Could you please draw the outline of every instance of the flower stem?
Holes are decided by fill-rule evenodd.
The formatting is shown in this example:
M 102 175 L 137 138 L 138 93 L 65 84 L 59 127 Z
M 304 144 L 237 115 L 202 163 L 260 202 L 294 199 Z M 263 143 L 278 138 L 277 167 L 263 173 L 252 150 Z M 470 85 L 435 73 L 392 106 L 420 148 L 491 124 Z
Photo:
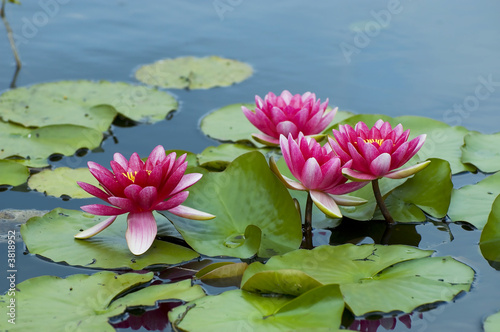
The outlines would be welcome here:
M 376 200 L 377 204 L 385 219 L 388 224 L 391 225 L 395 224 L 395 223 L 386 206 L 383 198 L 381 194 L 379 186 L 378 179 L 376 179 L 372 181 L 372 186 L 373 190 Z
M 309 193 L 308 193 L 305 211 L 304 224 L 303 228 L 304 232 L 304 239 L 302 245 L 303 249 L 313 249 L 312 236 L 312 206 L 313 202 L 311 197 Z

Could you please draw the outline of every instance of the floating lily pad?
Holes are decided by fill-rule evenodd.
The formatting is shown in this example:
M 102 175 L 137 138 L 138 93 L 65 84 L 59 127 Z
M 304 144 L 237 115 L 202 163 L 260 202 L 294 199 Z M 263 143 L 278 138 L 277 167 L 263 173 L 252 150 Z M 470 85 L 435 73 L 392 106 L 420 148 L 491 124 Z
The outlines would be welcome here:
M 33 218 L 21 227 L 21 233 L 24 241 L 30 253 L 42 256 L 56 262 L 66 262 L 67 264 L 86 267 L 111 269 L 124 268 L 139 270 L 152 265 L 162 265 L 177 264 L 198 257 L 197 253 L 185 247 L 159 240 L 155 240 L 152 246 L 145 254 L 138 256 L 133 255 L 128 248 L 125 238 L 126 224 L 126 215 L 121 215 L 108 227 L 100 233 L 91 238 L 84 240 L 75 239 L 74 235 L 93 226 L 108 217 L 95 216 L 79 211 L 62 209 L 58 208 L 42 217 Z M 158 225 L 158 233 L 162 234 L 163 225 L 169 222 L 162 217 L 155 213 Z
M 128 307 L 145 306 L 153 306 L 158 300 L 171 299 L 178 299 L 188 301 L 203 297 L 204 293 L 200 286 L 196 285 L 192 287 L 188 280 L 179 283 L 158 285 L 148 287 L 128 294 L 115 301 L 116 297 L 134 288 L 150 281 L 153 277 L 153 273 L 143 274 L 134 274 L 130 273 L 121 275 L 110 272 L 100 272 L 93 275 L 73 275 L 63 279 L 51 276 L 43 276 L 27 280 L 17 285 L 15 295 L 11 297 L 7 294 L 0 297 L 1 308 L 0 312 L 4 318 L 0 324 L 10 331 L 38 331 L 42 325 L 44 330 L 57 331 L 114 331 L 114 329 L 108 322 L 109 318 L 122 314 Z M 7 324 L 8 310 L 7 305 L 12 297 L 16 300 L 15 304 L 16 324 Z
M 464 143 L 464 136 L 470 132 L 466 128 L 459 126 L 452 127 L 445 123 L 430 118 L 414 116 L 402 116 L 393 118 L 384 115 L 368 114 L 359 114 L 346 119 L 341 124 L 348 124 L 354 127 L 357 122 L 363 121 L 371 128 L 375 122 L 379 119 L 390 122 L 393 127 L 400 123 L 403 125 L 404 130 L 410 129 L 410 134 L 409 139 L 412 139 L 421 134 L 426 134 L 427 136 L 425 143 L 417 154 L 407 165 L 413 164 L 417 161 L 423 161 L 432 158 L 438 158 L 446 160 L 450 163 L 453 175 L 467 170 L 472 172 L 476 170 L 474 166 L 462 163 L 461 159 L 462 153 L 461 148 Z M 325 133 L 331 134 L 331 128 L 338 129 L 338 125 L 325 129 Z
M 397 311 L 410 312 L 417 307 L 429 303 L 452 300 L 458 293 L 469 290 L 474 277 L 474 270 L 450 257 L 429 257 L 433 251 L 426 251 L 408 246 L 398 245 L 385 246 L 381 245 L 360 245 L 345 244 L 338 246 L 321 246 L 311 250 L 297 250 L 281 256 L 272 257 L 266 264 L 257 262 L 250 265 L 243 275 L 242 289 L 252 291 L 266 293 L 282 293 L 295 295 L 303 289 L 296 288 L 303 283 L 305 291 L 314 286 L 314 280 L 323 285 L 332 284 L 339 284 L 347 306 L 358 316 L 370 312 L 388 312 Z M 270 270 L 278 274 L 282 272 L 290 278 L 294 278 L 297 282 L 283 285 L 281 277 L 266 278 Z
M 452 221 L 465 221 L 472 224 L 478 229 L 482 229 L 486 223 L 494 200 L 500 193 L 500 173 L 496 173 L 491 175 L 474 185 L 467 185 L 458 189 L 453 190 L 448 214 Z
M 248 143 L 249 142 L 257 146 L 262 146 L 261 144 L 256 142 L 250 135 L 260 131 L 247 119 L 242 111 L 241 107 L 244 106 L 250 109 L 255 109 L 255 103 L 238 103 L 225 106 L 210 113 L 204 116 L 201 121 L 200 126 L 204 134 L 211 138 L 224 142 Z M 333 120 L 332 125 L 352 116 L 352 113 L 344 111 L 338 111 Z
M 493 203 L 491 211 L 488 217 L 487 222 L 484 227 L 481 234 L 480 243 L 480 248 L 483 255 L 486 259 L 492 262 L 500 262 L 500 196 L 498 196 Z
M 16 162 L 7 160 L 0 160 L 0 185 L 6 185 L 17 186 L 22 184 L 26 182 L 30 174 L 29 169 L 25 166 Z
M 38 167 L 43 164 L 47 165 L 46 160 L 51 154 L 60 154 L 70 156 L 74 154 L 77 150 L 82 148 L 93 149 L 100 145 L 103 137 L 101 132 L 90 128 L 74 125 L 57 125 L 42 127 L 35 129 L 30 129 L 13 124 L 0 121 L 0 159 L 16 156 L 27 159 L 24 164 L 29 166 L 31 161 Z
M 422 222 L 427 220 L 425 213 L 436 218 L 444 218 L 447 214 L 450 203 L 453 186 L 451 179 L 451 170 L 448 162 L 440 159 L 431 159 L 430 165 L 410 178 L 403 184 L 392 191 L 385 199 L 386 205 L 394 219 L 399 222 Z M 382 219 L 381 213 L 376 219 Z
M 252 75 L 253 71 L 252 67 L 245 63 L 234 60 L 213 56 L 200 58 L 188 56 L 176 58 L 160 60 L 154 63 L 140 67 L 135 74 L 136 78 L 140 81 L 147 84 L 164 88 L 193 89 L 208 89 L 208 88 L 229 86 L 233 84 L 238 83 L 246 79 Z
M 242 263 L 226 262 L 217 262 L 209 265 L 203 268 L 195 274 L 196 278 L 201 280 L 205 283 L 212 286 L 217 287 L 226 287 L 232 285 L 239 287 L 244 272 L 248 266 L 248 264 L 243 262 Z
M 340 325 L 344 307 L 344 303 L 337 285 L 329 285 L 314 289 L 296 298 L 284 297 L 265 297 L 255 294 L 239 290 L 228 291 L 216 296 L 207 296 L 172 310 L 169 314 L 169 319 L 175 327 L 187 331 L 257 331 L 261 332 L 276 331 L 313 331 L 317 329 L 332 331 L 336 331 Z
M 469 163 L 475 166 L 484 172 L 496 172 L 500 170 L 500 133 L 488 135 L 475 132 L 471 132 L 464 137 L 465 142 L 465 146 L 462 147 L 462 163 Z
M 164 119 L 168 113 L 177 109 L 178 105 L 174 97 L 166 92 L 153 89 L 143 86 L 132 85 L 122 82 L 113 83 L 105 81 L 96 82 L 82 80 L 78 81 L 65 81 L 37 84 L 29 87 L 25 87 L 9 90 L 0 96 L 0 117 L 5 121 L 9 121 L 21 124 L 27 127 L 38 127 L 51 125 L 70 124 L 76 123 L 82 126 L 93 128 L 101 132 L 106 131 L 118 113 L 134 121 L 156 122 Z
M 171 220 L 188 244 L 198 252 L 208 256 L 217 256 L 222 255 L 243 258 L 247 258 L 257 254 L 261 257 L 268 257 L 290 251 L 299 247 L 302 237 L 300 217 L 295 208 L 293 200 L 285 187 L 270 170 L 264 156 L 258 152 L 250 152 L 237 158 L 222 173 L 208 173 L 196 184 L 189 189 L 190 195 L 184 204 L 193 208 L 213 214 L 217 218 L 207 221 L 186 220 L 173 215 L 167 212 L 160 212 Z
M 484 332 L 495 332 L 500 331 L 500 312 L 498 312 L 494 314 L 487 317 L 485 321 L 483 326 Z
M 220 170 L 224 170 L 233 160 L 242 155 L 249 152 L 256 151 L 263 153 L 264 155 L 271 150 L 267 148 L 257 149 L 250 147 L 246 145 L 238 144 L 222 144 L 216 147 L 211 146 L 202 151 L 198 156 L 198 161 L 201 166 L 209 169 Z
M 40 172 L 31 176 L 28 182 L 28 186 L 32 189 L 54 197 L 68 196 L 72 198 L 89 198 L 94 197 L 86 192 L 78 186 L 77 181 L 82 181 L 98 187 L 99 185 L 98 181 L 94 178 L 87 168 L 72 169 L 67 167 L 60 167 L 53 170 L 49 169 Z

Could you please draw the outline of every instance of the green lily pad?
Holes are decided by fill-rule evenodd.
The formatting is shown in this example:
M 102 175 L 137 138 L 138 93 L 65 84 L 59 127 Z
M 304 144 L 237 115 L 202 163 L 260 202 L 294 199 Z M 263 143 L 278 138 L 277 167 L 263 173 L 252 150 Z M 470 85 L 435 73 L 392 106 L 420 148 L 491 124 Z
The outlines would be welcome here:
M 484 332 L 496 332 L 500 330 L 500 312 L 498 312 L 494 314 L 487 317 L 483 325 Z
M 201 167 L 217 170 L 221 171 L 225 169 L 233 160 L 242 155 L 249 152 L 256 151 L 260 152 L 264 155 L 273 150 L 268 148 L 258 149 L 253 148 L 246 145 L 240 144 L 222 144 L 215 147 L 212 146 L 208 147 L 199 154 L 198 155 L 198 161 Z
M 462 163 L 469 163 L 475 166 L 484 172 L 496 172 L 500 170 L 500 133 L 493 134 L 489 135 L 476 132 L 472 132 L 464 136 L 465 144 L 462 148 Z
M 98 181 L 94 178 L 87 168 L 72 169 L 67 167 L 60 167 L 53 170 L 47 169 L 31 176 L 28 182 L 28 186 L 32 189 L 54 197 L 68 196 L 72 198 L 90 198 L 94 197 L 86 192 L 78 186 L 77 181 L 82 181 L 98 187 L 99 185 Z
M 322 328 L 331 331 L 336 331 L 340 325 L 344 306 L 341 294 L 337 285 L 328 285 L 311 290 L 296 298 L 284 297 L 264 297 L 256 294 L 238 290 L 228 291 L 216 296 L 207 296 L 172 310 L 169 314 L 169 319 L 175 327 L 185 331 L 260 331 L 264 332 L 277 331 L 295 331 L 300 330 L 309 331 Z
M 390 122 L 393 127 L 400 123 L 402 124 L 405 130 L 410 129 L 410 134 L 409 139 L 412 139 L 421 134 L 426 134 L 427 136 L 425 143 L 415 157 L 407 163 L 408 167 L 418 161 L 423 161 L 432 158 L 438 158 L 446 160 L 450 163 L 453 174 L 468 171 L 472 172 L 476 170 L 474 166 L 462 163 L 461 159 L 462 153 L 461 147 L 464 143 L 464 136 L 470 132 L 466 128 L 459 126 L 452 127 L 445 123 L 430 118 L 414 116 L 402 116 L 393 118 L 384 115 L 368 114 L 359 114 L 346 119 L 342 124 L 348 124 L 353 126 L 358 122 L 363 120 L 370 128 L 379 119 Z M 331 129 L 338 129 L 338 125 L 328 128 L 325 132 L 331 135 Z
M 76 123 L 82 126 L 92 128 L 102 132 L 107 130 L 118 113 L 134 121 L 156 122 L 164 119 L 168 113 L 177 109 L 178 105 L 174 97 L 166 92 L 120 82 L 115 83 L 104 81 L 97 82 L 81 80 L 79 81 L 65 81 L 37 84 L 29 87 L 25 87 L 9 90 L 0 96 L 0 117 L 5 121 L 9 121 L 21 124 L 27 127 L 38 127 L 51 125 L 70 124 Z
M 308 291 L 315 281 L 323 285 L 332 284 L 339 284 L 346 304 L 356 316 L 372 312 L 388 312 L 397 311 L 410 312 L 419 306 L 440 301 L 450 301 L 460 292 L 469 290 L 474 277 L 474 271 L 469 267 L 449 257 L 429 257 L 433 251 L 426 251 L 408 246 L 398 245 L 385 246 L 381 245 L 360 245 L 345 244 L 338 246 L 321 246 L 311 250 L 297 250 L 281 256 L 272 257 L 266 264 L 256 262 L 251 264 L 244 273 L 242 281 L 242 289 L 260 292 L 267 293 L 282 293 L 295 295 L 302 290 Z M 294 283 L 283 284 L 278 276 L 282 272 L 290 279 L 295 279 Z M 274 278 L 267 278 L 269 271 L 274 271 Z
M 208 88 L 229 86 L 233 84 L 238 83 L 246 79 L 252 75 L 253 71 L 252 67 L 245 63 L 216 56 L 212 56 L 200 58 L 188 56 L 176 58 L 160 60 L 154 63 L 140 67 L 135 74 L 136 78 L 140 81 L 147 84 L 164 88 L 193 89 L 208 89 Z
M 394 219 L 399 222 L 422 222 L 427 220 L 425 213 L 436 218 L 444 218 L 447 214 L 450 203 L 453 186 L 451 179 L 451 170 L 448 162 L 440 159 L 431 159 L 430 165 L 410 178 L 403 184 L 395 189 L 386 197 L 385 201 L 386 205 Z M 383 218 L 380 213 L 377 219 Z
M 47 165 L 46 158 L 53 154 L 60 154 L 70 156 L 74 154 L 77 150 L 82 148 L 93 149 L 100 145 L 103 137 L 101 132 L 95 130 L 90 128 L 74 125 L 57 125 L 42 127 L 35 129 L 30 129 L 17 125 L 0 121 L 0 159 L 17 156 L 22 158 L 29 159 L 24 163 L 27 167 L 31 165 L 30 161 L 33 161 L 34 166 L 40 167 L 43 164 Z
M 17 186 L 22 184 L 26 182 L 30 174 L 29 169 L 25 166 L 16 162 L 8 160 L 0 160 L 0 185 L 6 185 Z
M 209 137 L 223 142 L 244 143 L 250 143 L 256 146 L 262 146 L 262 144 L 256 142 L 251 136 L 254 133 L 258 133 L 259 131 L 245 116 L 240 107 L 244 106 L 250 109 L 255 109 L 255 103 L 238 103 L 225 106 L 221 108 L 209 113 L 202 118 L 200 125 L 202 132 Z M 338 111 L 332 122 L 332 124 L 338 123 L 352 116 L 352 113 L 344 111 Z
M 483 228 L 487 221 L 489 212 L 495 199 L 500 193 L 500 172 L 489 176 L 476 184 L 472 185 L 467 185 L 458 189 L 453 189 L 448 215 L 453 222 L 464 221 L 470 223 L 479 229 Z
M 4 318 L 0 323 L 0 328 L 12 331 L 38 331 L 42 325 L 44 330 L 57 331 L 115 331 L 108 322 L 109 318 L 122 314 L 128 307 L 145 306 L 153 306 L 158 300 L 171 299 L 178 299 L 188 301 L 203 297 L 204 293 L 200 286 L 196 285 L 192 287 L 189 280 L 178 283 L 151 286 L 128 294 L 116 300 L 116 297 L 136 287 L 151 281 L 153 277 L 153 273 L 141 274 L 126 273 L 121 275 L 110 272 L 100 272 L 93 275 L 73 275 L 63 279 L 51 276 L 42 276 L 27 280 L 17 285 L 15 293 L 12 297 L 8 294 L 0 296 L 1 307 L 0 312 Z M 9 317 L 7 305 L 15 298 L 15 310 L 16 316 L 15 325 L 7 322 L 5 317 Z
M 154 265 L 163 265 L 176 264 L 196 258 L 198 254 L 192 250 L 178 245 L 156 239 L 150 249 L 142 255 L 138 256 L 133 255 L 129 250 L 125 240 L 126 222 L 126 215 L 121 215 L 108 227 L 100 233 L 91 238 L 84 240 L 75 239 L 74 235 L 93 226 L 108 217 L 95 216 L 79 211 L 56 208 L 44 216 L 30 219 L 26 224 L 21 226 L 21 234 L 30 253 L 42 256 L 56 262 L 65 262 L 70 265 L 108 269 L 127 268 L 138 270 Z M 163 225 L 169 222 L 155 213 L 158 225 L 158 233 L 162 232 Z
M 490 261 L 495 262 L 500 262 L 500 196 L 497 197 L 493 203 L 491 211 L 488 217 L 487 222 L 484 227 L 481 234 L 480 243 L 480 248 L 484 258 Z
M 243 262 L 239 263 L 229 262 L 218 262 L 205 267 L 196 273 L 195 278 L 202 280 L 206 284 L 216 287 L 227 287 L 231 285 L 238 287 L 241 283 L 242 276 L 244 272 L 248 266 L 248 264 Z
M 184 205 L 216 215 L 215 219 L 206 221 L 188 220 L 175 216 L 167 212 L 160 212 L 171 220 L 188 244 L 200 253 L 209 256 L 217 256 L 221 255 L 242 258 L 249 258 L 256 254 L 262 257 L 268 257 L 290 251 L 299 247 L 302 237 L 300 217 L 295 208 L 293 200 L 285 187 L 270 170 L 264 156 L 259 152 L 251 152 L 238 157 L 228 166 L 224 172 L 207 174 L 197 183 L 189 189 L 190 194 Z

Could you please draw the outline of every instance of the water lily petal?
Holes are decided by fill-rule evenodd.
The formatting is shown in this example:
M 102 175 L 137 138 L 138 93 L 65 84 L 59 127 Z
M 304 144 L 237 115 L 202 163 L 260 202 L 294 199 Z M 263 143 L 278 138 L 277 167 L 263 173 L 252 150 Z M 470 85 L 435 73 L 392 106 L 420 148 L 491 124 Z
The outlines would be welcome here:
M 318 162 L 315 158 L 309 158 L 305 163 L 301 174 L 299 179 L 303 185 L 307 188 L 312 189 L 316 189 L 321 182 L 323 174 L 322 175 L 321 169 Z
M 108 197 L 110 197 L 111 196 L 107 193 L 98 188 L 93 185 L 83 182 L 77 181 L 77 184 L 84 190 L 88 193 L 107 202 Z
M 422 163 L 419 163 L 413 166 L 412 166 L 398 170 L 392 171 L 385 175 L 385 177 L 395 179 L 400 179 L 405 178 L 414 174 L 420 171 L 429 165 L 431 161 L 429 160 Z
M 358 172 L 352 169 L 344 168 L 342 171 L 343 175 L 350 179 L 350 180 L 359 182 L 362 181 L 371 181 L 377 179 L 378 177 L 371 174 Z
M 115 153 L 113 156 L 113 160 L 117 163 L 125 170 L 129 169 L 128 168 L 128 161 L 123 155 L 119 153 Z
M 121 209 L 105 205 L 99 204 L 93 204 L 89 205 L 85 205 L 80 207 L 83 211 L 96 215 L 109 216 L 114 215 L 118 215 L 126 213 L 128 211 L 124 211 Z
M 293 138 L 298 136 L 299 130 L 297 126 L 297 125 L 290 121 L 284 121 L 277 124 L 276 129 L 277 133 L 280 134 L 286 135 L 291 134 Z
M 259 133 L 255 133 L 251 135 L 257 142 L 265 145 L 274 147 L 279 146 L 279 140 L 275 138 L 265 134 Z
M 215 216 L 211 214 L 194 209 L 186 206 L 180 205 L 176 207 L 168 210 L 170 212 L 178 216 L 189 219 L 196 220 L 209 220 L 215 218 Z
M 139 199 L 139 194 L 142 189 L 143 188 L 135 184 L 131 184 L 124 189 L 124 192 L 125 196 L 133 201 L 138 201 Z
M 134 152 L 131 157 L 129 161 L 129 167 L 127 170 L 128 172 L 133 171 L 139 171 L 144 169 L 144 163 L 141 159 L 138 154 Z
M 157 188 L 150 186 L 147 187 L 143 188 L 139 194 L 139 198 L 138 202 L 137 202 L 142 209 L 147 210 L 151 210 L 151 207 L 157 202 L 158 196 Z
M 353 192 L 364 187 L 364 186 L 369 183 L 367 181 L 359 182 L 360 181 L 356 181 L 354 182 L 350 182 L 338 185 L 332 189 L 328 190 L 325 191 L 328 193 L 334 195 L 342 195 Z
M 358 197 L 343 195 L 330 195 L 335 201 L 338 205 L 345 206 L 358 206 L 363 204 L 367 202 L 367 200 Z M 358 182 L 356 183 L 360 183 L 362 182 Z
M 156 221 L 151 211 L 145 211 L 143 212 L 129 213 L 127 219 L 128 226 L 126 232 L 126 238 L 129 249 L 135 255 L 140 255 L 146 252 L 151 247 L 157 233 L 157 226 Z
M 154 167 L 161 162 L 166 159 L 166 155 L 165 150 L 162 145 L 157 145 L 152 151 L 147 159 L 145 168 L 148 170 L 153 170 Z
M 273 157 L 271 157 L 270 160 L 270 169 L 286 187 L 293 190 L 307 190 L 302 184 L 287 177 L 281 174 L 279 170 Z
M 193 185 L 201 179 L 203 175 L 200 173 L 192 173 L 188 174 L 185 174 L 177 185 L 172 191 L 170 195 L 174 195 L 181 191 L 182 191 Z
M 113 223 L 117 217 L 118 216 L 111 216 L 111 217 L 97 224 L 86 230 L 82 231 L 74 236 L 74 238 L 81 239 L 86 239 L 91 237 L 99 233 Z
M 125 212 L 132 212 L 136 210 L 137 208 L 137 204 L 129 199 L 128 198 L 116 197 L 112 196 L 114 197 L 109 197 L 108 201 L 113 205 L 121 209 Z
M 189 195 L 189 191 L 182 191 L 177 194 L 173 196 L 166 201 L 163 201 L 156 204 L 152 209 L 161 211 L 164 210 L 168 210 L 173 208 L 181 204 L 186 200 Z
M 324 213 L 329 216 L 333 218 L 342 218 L 341 212 L 336 202 L 331 196 L 326 193 L 319 191 L 312 190 L 308 193 L 310 193 L 311 198 L 316 206 Z
M 387 153 L 382 153 L 370 163 L 370 170 L 372 174 L 378 177 L 381 177 L 385 175 L 389 172 L 391 164 L 391 155 Z

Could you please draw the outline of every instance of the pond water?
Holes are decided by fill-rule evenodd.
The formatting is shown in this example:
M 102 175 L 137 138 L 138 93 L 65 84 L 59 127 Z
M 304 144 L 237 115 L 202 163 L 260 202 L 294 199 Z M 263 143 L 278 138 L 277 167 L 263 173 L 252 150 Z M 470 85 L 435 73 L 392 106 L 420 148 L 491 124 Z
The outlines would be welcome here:
M 340 1 L 240 1 L 219 0 L 199 2 L 152 0 L 145 3 L 127 0 L 101 1 L 42 0 L 22 1 L 22 5 L 7 4 L 7 16 L 15 35 L 23 65 L 16 82 L 18 87 L 45 82 L 80 79 L 137 82 L 132 75 L 138 66 L 168 57 L 217 55 L 246 62 L 252 65 L 255 72 L 251 78 L 234 86 L 204 90 L 169 90 L 179 99 L 180 107 L 170 119 L 155 124 L 124 127 L 113 125 L 112 132 L 99 149 L 80 157 L 66 157 L 50 163 L 54 166 L 84 167 L 90 159 L 106 166 L 116 151 L 128 157 L 134 151 L 145 157 L 154 146 L 161 144 L 167 149 L 182 149 L 198 153 L 208 146 L 219 144 L 205 136 L 199 129 L 199 119 L 210 111 L 229 104 L 253 101 L 254 96 L 287 89 L 294 93 L 313 92 L 323 100 L 329 97 L 330 105 L 358 113 L 425 116 L 485 133 L 498 132 L 500 96 L 500 3 L 491 1 L 374 1 L 357 3 Z M 472 267 L 477 273 L 471 292 L 437 308 L 410 316 L 411 328 L 403 316 L 394 328 L 388 320 L 379 326 L 363 327 L 362 331 L 480 331 L 483 319 L 500 309 L 499 273 L 482 258 L 477 245 L 480 233 L 451 223 L 449 231 L 455 236 L 451 242 L 449 232 L 431 223 L 399 227 L 396 238 L 398 242 L 436 250 L 438 255 L 450 255 Z M 51 210 L 57 207 L 79 209 L 80 205 L 94 203 L 93 199 L 65 201 L 36 192 L 28 192 L 24 185 L 0 192 L 0 209 L 28 209 Z M 24 248 L 18 244 L 18 256 L 20 263 L 17 282 L 39 275 L 65 276 L 93 271 L 57 265 L 23 253 Z M 4 29 L 0 28 L 0 92 L 8 89 L 15 71 L 15 65 Z M 463 174 L 453 178 L 456 187 L 480 181 L 485 175 Z M 482 99 L 475 98 L 478 89 L 489 92 Z M 0 282 L 1 293 L 9 287 L 3 277 Z M 374 242 L 368 237 L 352 241 L 359 243 Z M 0 243 L 1 252 L 6 252 L 6 243 Z M 319 240 L 329 242 L 328 233 Z

